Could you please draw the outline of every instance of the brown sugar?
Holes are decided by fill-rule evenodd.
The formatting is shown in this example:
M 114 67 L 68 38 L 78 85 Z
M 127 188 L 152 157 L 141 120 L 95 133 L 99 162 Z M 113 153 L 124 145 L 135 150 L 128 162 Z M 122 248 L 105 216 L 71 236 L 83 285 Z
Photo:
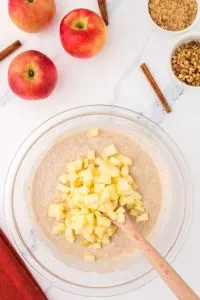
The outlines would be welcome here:
M 186 29 L 188 27 L 192 24 L 196 17 L 197 13 L 197 1 L 195 0 L 149 0 L 149 12 L 153 20 L 156 24 L 164 29 L 171 31 L 178 31 Z

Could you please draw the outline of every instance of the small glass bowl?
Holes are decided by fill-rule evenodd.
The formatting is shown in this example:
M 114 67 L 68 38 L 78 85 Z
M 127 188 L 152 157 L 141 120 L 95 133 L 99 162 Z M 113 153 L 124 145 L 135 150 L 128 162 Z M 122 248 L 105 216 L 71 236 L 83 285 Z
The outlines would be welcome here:
M 48 245 L 38 233 L 28 211 L 27 194 L 31 174 L 36 169 L 41 158 L 56 141 L 68 131 L 80 128 L 85 129 L 95 126 L 102 127 L 111 126 L 137 139 L 138 143 L 151 155 L 160 173 L 163 190 L 163 197 L 162 208 L 156 224 L 148 239 L 153 245 L 168 261 L 172 262 L 182 247 L 187 236 L 192 218 L 193 204 L 193 190 L 188 169 L 179 149 L 169 136 L 157 125 L 143 116 L 130 110 L 113 106 L 98 105 L 81 107 L 65 111 L 47 120 L 29 135 L 18 150 L 10 166 L 5 184 L 4 197 L 4 210 L 6 223 L 10 234 L 16 247 L 26 262 L 35 272 L 54 286 L 68 292 L 89 297 L 90 296 L 103 297 L 123 294 L 141 287 L 156 277 L 155 272 L 142 254 L 134 252 L 124 263 L 122 267 L 113 271 L 105 273 L 96 273 L 95 264 L 107 263 L 100 261 L 89 265 L 82 261 L 75 261 L 71 257 L 67 264 L 60 260 Z

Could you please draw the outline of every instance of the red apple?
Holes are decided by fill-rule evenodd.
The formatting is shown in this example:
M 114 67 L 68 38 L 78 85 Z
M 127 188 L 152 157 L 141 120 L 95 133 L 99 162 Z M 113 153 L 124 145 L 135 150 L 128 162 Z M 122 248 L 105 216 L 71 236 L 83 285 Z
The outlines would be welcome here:
M 17 26 L 21 29 L 27 32 L 38 32 L 42 30 L 50 23 L 53 18 L 55 14 L 56 9 L 54 0 L 9 0 L 8 4 L 9 14 L 12 20 L 15 24 Z
M 58 77 L 56 68 L 54 64 L 47 56 L 40 52 L 32 50 L 30 50 L 22 53 L 15 57 L 11 63 L 8 72 L 8 79 L 10 87 L 15 94 L 24 99 L 31 100 L 39 100 L 47 97 L 51 94 L 55 87 L 57 82 L 57 77 Z
M 107 33 L 105 24 L 102 18 L 94 12 L 90 10 L 86 9 L 75 9 L 66 15 L 63 19 L 60 25 L 60 34 L 61 42 L 65 50 L 71 55 L 75 57 L 82 58 L 88 58 L 93 56 L 99 52 L 104 45 L 106 40 Z

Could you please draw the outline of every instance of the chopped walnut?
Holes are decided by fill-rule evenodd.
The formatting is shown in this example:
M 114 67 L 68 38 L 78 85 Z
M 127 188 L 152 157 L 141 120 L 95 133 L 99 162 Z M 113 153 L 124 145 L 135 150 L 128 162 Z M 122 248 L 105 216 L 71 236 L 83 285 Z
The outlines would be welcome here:
M 191 42 L 180 45 L 174 52 L 172 56 L 171 62 L 173 71 L 177 78 L 182 81 L 189 85 L 194 86 L 200 86 L 200 42 L 196 41 L 191 41 Z

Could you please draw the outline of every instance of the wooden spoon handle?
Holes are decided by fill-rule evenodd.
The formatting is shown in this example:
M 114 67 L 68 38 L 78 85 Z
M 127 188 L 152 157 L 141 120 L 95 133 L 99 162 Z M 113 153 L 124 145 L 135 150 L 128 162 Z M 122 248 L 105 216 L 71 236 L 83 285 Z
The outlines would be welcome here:
M 152 265 L 157 271 L 163 279 L 168 285 L 177 297 L 178 299 L 185 300 L 195 300 L 200 299 L 194 292 L 180 276 L 168 263 L 158 252 L 149 242 L 145 239 L 134 229 L 127 232 L 125 233 L 129 235 L 129 236 L 134 242 L 137 249 L 141 251 L 150 262 Z

